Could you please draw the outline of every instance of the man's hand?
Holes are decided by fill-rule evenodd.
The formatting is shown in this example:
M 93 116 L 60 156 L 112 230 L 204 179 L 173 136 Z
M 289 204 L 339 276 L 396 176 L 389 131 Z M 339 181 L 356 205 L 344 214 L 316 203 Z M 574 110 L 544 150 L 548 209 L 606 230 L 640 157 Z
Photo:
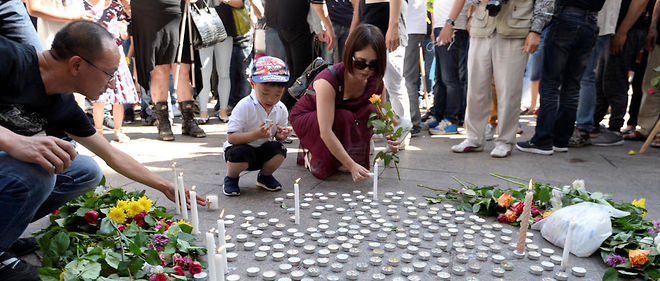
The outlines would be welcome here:
M 19 136 L 20 139 L 7 148 L 6 152 L 15 159 L 25 162 L 37 164 L 41 166 L 48 172 L 58 174 L 69 168 L 72 160 L 74 160 L 77 154 L 72 144 L 63 140 L 54 137 L 44 136 L 35 136 L 31 137 Z
M 334 45 L 336 38 L 336 36 L 334 32 L 330 27 L 317 35 L 319 40 L 328 44 L 328 50 L 332 50 L 332 48 Z
M 649 30 L 649 31 L 646 38 L 646 42 L 645 46 L 646 50 L 651 51 L 653 50 L 656 44 L 657 40 L 657 35 L 658 37 L 657 31 L 655 27 L 651 27 Z
M 442 46 L 450 43 L 454 34 L 453 33 L 453 27 L 449 24 L 445 24 L 437 38 L 436 43 L 438 46 Z
M 268 127 L 264 121 L 258 128 L 254 131 L 253 132 L 257 138 L 257 139 L 266 138 L 271 138 L 272 136 L 271 128 L 273 125 L 273 123 L 269 123 Z
M 392 52 L 396 50 L 400 45 L 401 44 L 400 39 L 398 24 L 393 26 L 389 26 L 385 37 L 386 49 L 387 47 L 388 52 Z
M 526 53 L 531 54 L 535 52 L 538 48 L 540 44 L 540 35 L 537 33 L 533 32 L 529 32 L 525 41 L 524 47 L 523 51 Z
M 286 139 L 289 135 L 292 129 L 291 128 L 283 127 L 282 127 L 278 125 L 275 127 L 277 128 L 277 132 L 275 137 L 278 141 L 282 141 Z
M 627 39 L 627 33 L 619 32 L 618 32 L 612 37 L 610 45 L 610 53 L 614 55 L 618 54 L 623 50 L 625 43 Z

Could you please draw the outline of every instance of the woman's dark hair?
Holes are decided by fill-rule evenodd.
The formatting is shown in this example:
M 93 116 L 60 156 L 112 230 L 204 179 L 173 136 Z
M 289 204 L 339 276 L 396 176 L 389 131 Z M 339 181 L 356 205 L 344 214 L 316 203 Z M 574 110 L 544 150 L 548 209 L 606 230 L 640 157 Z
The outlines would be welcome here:
M 372 47 L 376 53 L 377 57 L 376 61 L 378 68 L 374 71 L 378 77 L 383 77 L 385 72 L 387 56 L 384 37 L 380 29 L 373 25 L 369 24 L 360 24 L 348 36 L 342 57 L 345 68 L 348 72 L 352 74 L 354 69 L 353 57 L 356 51 L 359 51 L 368 47 Z
M 63 27 L 55 36 L 51 48 L 54 53 L 56 60 L 65 60 L 75 55 L 82 56 L 91 61 L 96 61 L 102 59 L 105 50 L 108 46 L 112 46 L 116 47 L 115 41 L 112 35 L 101 25 L 95 22 L 83 20 L 78 20 L 70 23 Z

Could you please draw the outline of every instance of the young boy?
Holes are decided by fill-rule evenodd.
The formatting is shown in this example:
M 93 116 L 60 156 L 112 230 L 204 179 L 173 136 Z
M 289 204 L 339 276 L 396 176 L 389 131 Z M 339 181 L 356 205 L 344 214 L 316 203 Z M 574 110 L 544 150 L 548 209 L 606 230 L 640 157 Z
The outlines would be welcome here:
M 286 157 L 286 149 L 282 143 L 288 136 L 291 130 L 287 128 L 288 112 L 284 104 L 280 101 L 289 78 L 289 74 L 286 64 L 278 58 L 266 56 L 256 60 L 252 69 L 250 82 L 253 89 L 250 95 L 242 99 L 234 108 L 228 124 L 227 139 L 223 146 L 227 165 L 227 175 L 224 180 L 223 193 L 228 196 L 240 196 L 239 181 L 239 176 L 242 171 L 249 170 L 260 170 L 257 180 L 257 186 L 269 191 L 276 191 L 281 190 L 281 185 L 271 174 L 279 167 Z

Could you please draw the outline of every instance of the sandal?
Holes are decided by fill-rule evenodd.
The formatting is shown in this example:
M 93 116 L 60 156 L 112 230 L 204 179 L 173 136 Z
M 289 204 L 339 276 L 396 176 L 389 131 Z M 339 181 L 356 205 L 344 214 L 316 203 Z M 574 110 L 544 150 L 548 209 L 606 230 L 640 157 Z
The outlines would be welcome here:
M 650 145 L 651 147 L 656 148 L 660 148 L 660 136 L 656 136 Z
M 209 118 L 208 117 L 206 118 L 201 118 L 201 117 L 196 119 L 197 124 L 202 125 L 207 124 L 209 122 Z
M 126 134 L 125 135 L 121 129 L 115 129 L 114 132 L 115 132 L 116 140 L 117 142 L 122 143 L 126 143 L 130 141 L 130 136 L 129 138 Z
M 638 131 L 633 131 L 633 132 L 626 134 L 623 135 L 623 138 L 626 140 L 645 141 L 647 137 L 640 132 Z

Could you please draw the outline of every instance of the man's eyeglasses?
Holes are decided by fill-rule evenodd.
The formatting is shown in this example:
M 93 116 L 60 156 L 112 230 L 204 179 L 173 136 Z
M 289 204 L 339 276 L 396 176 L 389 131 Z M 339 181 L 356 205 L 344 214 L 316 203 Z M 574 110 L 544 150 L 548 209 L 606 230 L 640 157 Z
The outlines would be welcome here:
M 108 76 L 109 78 L 106 84 L 114 83 L 114 82 L 116 79 L 117 75 L 117 71 L 116 71 L 112 74 L 105 71 L 93 63 L 89 60 L 84 57 L 72 52 L 74 55 L 78 56 L 86 62 L 98 70 L 102 72 Z
M 354 65 L 354 67 L 360 70 L 365 70 L 363 69 L 368 68 L 372 70 L 376 70 L 378 69 L 378 65 L 376 61 L 372 61 L 371 63 L 364 62 L 366 61 L 359 60 L 354 57 L 352 58 Z

